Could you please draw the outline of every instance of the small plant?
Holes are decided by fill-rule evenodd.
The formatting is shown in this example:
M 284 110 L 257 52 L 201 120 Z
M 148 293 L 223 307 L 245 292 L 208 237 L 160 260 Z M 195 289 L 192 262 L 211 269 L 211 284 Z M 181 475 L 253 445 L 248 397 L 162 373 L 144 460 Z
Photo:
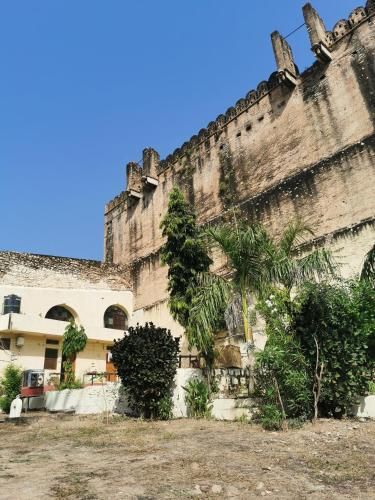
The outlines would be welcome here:
M 1 380 L 0 385 L 0 407 L 4 412 L 9 413 L 12 402 L 20 392 L 21 388 L 22 380 L 22 369 L 10 363 L 5 369 L 4 374 Z
M 72 379 L 74 380 L 64 381 L 57 386 L 57 390 L 61 391 L 67 389 L 79 389 L 83 388 L 83 386 L 82 382 L 76 379 Z
M 113 363 L 116 367 L 129 401 L 130 407 L 139 415 L 145 418 L 165 418 L 171 411 L 171 399 L 175 374 L 177 369 L 177 358 L 179 351 L 179 338 L 174 338 L 169 330 L 157 327 L 152 323 L 147 323 L 143 326 L 130 327 L 126 335 L 121 339 L 115 341 L 112 350 Z
M 211 416 L 212 405 L 210 404 L 210 400 L 209 389 L 207 383 L 203 380 L 197 378 L 193 378 L 189 380 L 187 386 L 182 388 L 186 391 L 185 399 L 188 409 L 188 416 L 198 418 L 206 418 Z
M 265 430 L 274 431 L 282 430 L 284 421 L 283 414 L 275 404 L 268 404 L 262 406 L 260 416 L 260 421 L 262 426 Z
M 241 416 L 235 418 L 235 422 L 243 424 L 247 423 L 245 424 L 249 423 L 249 418 L 246 414 L 242 414 Z
M 167 394 L 164 398 L 159 401 L 157 409 L 158 418 L 161 420 L 169 420 L 173 415 L 173 402 L 172 398 L 170 394 Z
M 83 327 L 79 327 L 72 321 L 66 328 L 63 337 L 62 351 L 63 359 L 62 365 L 63 377 L 62 385 L 66 388 L 77 388 L 77 382 L 75 378 L 74 368 L 73 364 L 76 358 L 78 353 L 83 351 L 86 346 L 88 338 Z
M 368 394 L 371 395 L 375 395 L 375 383 L 374 381 L 370 381 L 368 387 Z

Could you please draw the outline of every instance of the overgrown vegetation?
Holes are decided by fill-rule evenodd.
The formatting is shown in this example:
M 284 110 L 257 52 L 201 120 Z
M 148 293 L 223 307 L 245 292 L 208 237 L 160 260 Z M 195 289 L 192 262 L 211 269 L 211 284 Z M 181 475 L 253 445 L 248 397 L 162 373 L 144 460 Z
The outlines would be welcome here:
M 188 325 L 191 306 L 197 281 L 197 277 L 199 273 L 207 271 L 212 262 L 207 253 L 197 226 L 195 212 L 185 200 L 181 191 L 176 187 L 170 192 L 168 210 L 161 224 L 162 234 L 167 239 L 161 250 L 162 263 L 168 266 L 168 277 L 169 307 L 172 315 L 184 328 Z
M 22 381 L 22 369 L 12 364 L 8 364 L 4 370 L 4 374 L 0 381 L 0 407 L 5 413 L 9 413 L 12 401 L 15 399 L 18 394 L 20 394 Z
M 257 381 L 256 393 L 261 399 L 260 412 L 263 426 L 274 429 L 286 428 L 289 424 L 320 416 L 341 416 L 347 413 L 360 395 L 366 394 L 373 382 L 375 363 L 375 311 L 374 266 L 375 247 L 367 254 L 360 280 L 348 282 L 336 282 L 336 264 L 330 251 L 323 247 L 301 252 L 301 248 L 311 238 L 312 230 L 299 219 L 290 222 L 279 238 L 272 238 L 262 225 L 239 220 L 233 211 L 230 221 L 207 227 L 199 233 L 193 212 L 186 204 L 181 193 L 175 189 L 171 195 L 168 213 L 162 224 L 167 241 L 163 249 L 163 262 L 169 265 L 170 308 L 175 318 L 185 327 L 190 346 L 195 346 L 213 364 L 214 335 L 226 315 L 240 313 L 234 324 L 241 330 L 248 349 L 250 370 L 250 393 L 254 388 L 254 373 Z M 263 352 L 256 354 L 256 368 L 252 321 L 255 300 L 258 302 L 257 309 L 266 322 L 267 343 Z M 206 399 L 204 383 L 194 379 L 186 389 L 190 406 L 195 400 L 199 409 L 191 411 L 205 413 L 199 404 Z M 219 252 L 226 261 L 226 274 L 209 272 L 210 262 L 206 249 L 210 252 Z M 192 247 L 197 251 L 195 255 L 204 255 L 202 268 L 198 267 L 191 251 Z M 194 244 L 187 238 L 187 233 L 193 238 Z M 210 400 L 208 390 L 206 404 Z
M 63 379 L 59 386 L 59 390 L 68 388 L 69 389 L 81 388 L 82 384 L 77 380 L 75 379 L 74 364 L 78 353 L 83 351 L 86 346 L 88 338 L 83 327 L 79 327 L 72 321 L 65 329 L 63 337 L 62 350 L 62 367 Z
M 291 314 L 292 305 L 287 291 L 275 289 L 268 299 L 259 303 L 258 309 L 266 320 L 267 343 L 263 351 L 256 354 L 256 369 L 257 393 L 260 398 L 260 414 L 262 425 L 267 429 L 287 428 L 290 419 L 303 421 L 311 416 L 312 399 L 311 384 L 308 369 L 308 365 L 304 356 L 299 342 L 290 330 Z
M 257 354 L 257 391 L 261 399 L 260 407 L 262 424 L 267 428 L 285 428 L 291 420 L 311 418 L 315 420 L 320 416 L 338 418 L 349 413 L 359 396 L 367 394 L 371 387 L 375 368 L 375 291 L 369 281 L 348 281 L 318 283 L 306 282 L 292 302 L 285 290 L 274 290 L 268 299 L 258 304 L 258 309 L 266 321 L 267 342 L 264 351 Z
M 366 280 L 371 282 L 375 287 L 375 243 L 373 246 L 367 254 L 364 261 L 363 267 L 361 273 L 361 280 Z
M 311 229 L 299 220 L 292 221 L 286 228 L 278 240 L 272 239 L 262 225 L 248 222 L 242 220 L 238 221 L 234 213 L 231 223 L 223 223 L 205 230 L 204 234 L 211 248 L 219 250 L 227 260 L 228 272 L 227 277 L 207 272 L 199 276 L 200 287 L 196 290 L 187 330 L 191 338 L 210 339 L 217 323 L 227 306 L 237 300 L 240 301 L 243 337 L 248 346 L 250 373 L 250 393 L 254 388 L 253 370 L 254 366 L 254 338 L 250 319 L 251 313 L 251 301 L 267 296 L 273 286 L 277 285 L 284 288 L 289 296 L 293 286 L 301 284 L 304 280 L 323 276 L 327 273 L 333 273 L 335 268 L 333 258 L 330 252 L 324 249 L 315 249 L 301 257 L 295 250 L 312 233 Z
M 315 415 L 341 417 L 355 404 L 358 396 L 366 394 L 370 381 L 374 378 L 375 358 L 375 291 L 369 283 L 364 281 L 353 281 L 334 284 L 322 283 L 318 284 L 312 283 L 306 284 L 298 298 L 300 305 L 293 319 L 292 328 L 300 342 L 306 360 L 308 364 L 315 398 Z
M 188 416 L 196 418 L 206 418 L 211 416 L 211 412 L 212 406 L 210 403 L 210 393 L 208 385 L 204 380 L 195 377 L 189 380 L 187 384 L 183 389 L 186 391 L 185 400 L 187 405 L 188 411 Z
M 112 359 L 127 394 L 130 406 L 137 414 L 145 418 L 168 418 L 172 410 L 172 395 L 174 379 L 177 367 L 177 358 L 179 351 L 179 338 L 174 338 L 168 329 L 157 327 L 152 323 L 147 323 L 143 326 L 130 327 L 122 339 L 115 341 L 112 350 Z

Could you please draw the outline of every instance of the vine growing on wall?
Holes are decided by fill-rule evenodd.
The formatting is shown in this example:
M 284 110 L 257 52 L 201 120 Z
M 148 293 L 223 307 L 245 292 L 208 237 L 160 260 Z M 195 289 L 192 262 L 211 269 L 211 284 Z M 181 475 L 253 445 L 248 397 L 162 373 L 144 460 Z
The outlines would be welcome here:
M 224 209 L 228 209 L 232 204 L 237 192 L 236 185 L 236 180 L 233 162 L 233 156 L 228 145 L 224 143 L 219 153 L 220 176 L 219 183 L 219 196 L 222 202 Z

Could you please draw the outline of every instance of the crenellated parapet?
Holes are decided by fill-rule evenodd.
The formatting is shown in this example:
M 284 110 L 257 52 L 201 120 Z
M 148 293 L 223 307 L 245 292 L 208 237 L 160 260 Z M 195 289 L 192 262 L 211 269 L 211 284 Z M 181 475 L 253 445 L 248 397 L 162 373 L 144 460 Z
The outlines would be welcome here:
M 201 145 L 205 145 L 209 150 L 211 138 L 215 136 L 216 140 L 229 124 L 269 95 L 277 87 L 284 86 L 287 92 L 293 92 L 301 77 L 295 62 L 292 49 L 288 42 L 279 32 L 275 31 L 271 34 L 271 38 L 277 69 L 267 79 L 260 82 L 256 89 L 251 90 L 236 102 L 234 106 L 230 106 L 225 113 L 219 115 L 205 127 L 161 161 L 157 151 L 147 147 L 143 152 L 143 166 L 132 162 L 127 165 L 127 185 L 124 193 L 110 202 L 106 207 L 110 207 L 131 199 L 133 203 L 142 198 L 144 191 L 155 189 L 158 185 L 158 178 L 159 174 L 173 165 L 178 164 L 184 157 L 189 159 L 192 152 L 196 152 Z M 365 7 L 357 7 L 352 11 L 347 19 L 341 19 L 336 23 L 331 31 L 327 30 L 324 22 L 314 7 L 308 2 L 303 8 L 304 18 L 311 44 L 311 48 L 319 61 L 328 65 L 334 57 L 335 45 L 346 36 L 375 14 L 375 0 L 367 0 Z
M 268 79 L 259 83 L 256 89 L 250 90 L 245 97 L 238 100 L 234 106 L 229 107 L 225 113 L 218 116 L 215 121 L 211 121 L 206 128 L 201 129 L 198 134 L 193 136 L 179 148 L 159 162 L 159 173 L 179 161 L 187 152 L 191 151 L 224 129 L 228 124 L 268 95 L 272 90 L 281 85 L 286 85 L 292 88 L 298 84 L 299 72 L 293 56 L 292 49 L 287 40 L 276 31 L 271 34 L 272 43 L 277 67 L 277 71 L 273 72 Z M 365 7 L 358 7 L 351 12 L 347 20 L 343 19 L 337 22 L 332 31 L 326 29 L 324 22 L 312 5 L 308 2 L 303 8 L 303 13 L 310 39 L 312 51 L 321 62 L 328 63 L 332 60 L 334 47 L 340 40 L 375 13 L 375 0 L 368 0 Z
M 348 18 L 339 20 L 334 26 L 332 31 L 327 30 L 323 21 L 315 9 L 308 2 L 303 8 L 303 12 L 306 26 L 309 34 L 312 50 L 320 61 L 325 62 L 330 62 L 332 58 L 332 52 L 334 45 L 359 25 L 370 17 L 375 13 L 375 0 L 368 0 L 365 7 L 357 7 L 351 12 Z

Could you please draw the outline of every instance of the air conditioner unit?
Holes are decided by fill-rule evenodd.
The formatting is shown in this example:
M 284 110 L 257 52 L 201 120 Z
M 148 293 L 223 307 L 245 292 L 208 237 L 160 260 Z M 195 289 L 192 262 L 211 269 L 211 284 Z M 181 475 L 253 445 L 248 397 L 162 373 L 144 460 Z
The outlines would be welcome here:
M 23 387 L 32 388 L 39 388 L 44 386 L 44 370 L 41 370 L 36 369 L 32 370 L 28 370 L 24 371 L 23 376 Z

